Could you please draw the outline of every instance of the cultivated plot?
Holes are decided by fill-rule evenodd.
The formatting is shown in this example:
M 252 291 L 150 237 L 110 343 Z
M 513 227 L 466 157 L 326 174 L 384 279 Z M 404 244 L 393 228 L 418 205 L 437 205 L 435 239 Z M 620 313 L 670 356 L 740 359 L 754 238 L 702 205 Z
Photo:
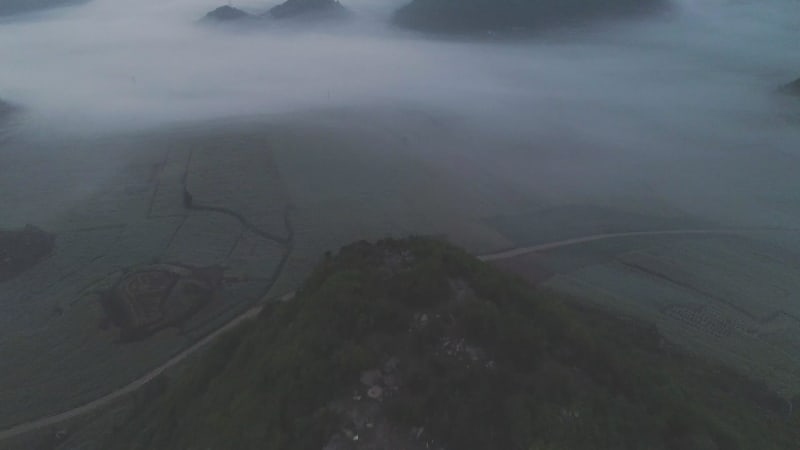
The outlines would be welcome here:
M 277 276 L 291 244 L 285 226 L 288 197 L 268 146 L 245 145 L 222 136 L 203 147 L 203 131 L 195 130 L 182 136 L 171 135 L 100 140 L 82 143 L 85 164 L 67 158 L 58 177 L 27 185 L 3 192 L 11 222 L 22 221 L 32 203 L 51 214 L 29 214 L 33 218 L 48 216 L 41 226 L 54 237 L 52 251 L 18 267 L 20 273 L 0 283 L 0 404 L 0 426 L 4 427 L 78 406 L 124 385 L 228 321 L 262 298 Z M 19 168 L 36 172 L 36 150 L 19 156 Z M 82 197 L 81 201 L 69 202 L 70 196 Z

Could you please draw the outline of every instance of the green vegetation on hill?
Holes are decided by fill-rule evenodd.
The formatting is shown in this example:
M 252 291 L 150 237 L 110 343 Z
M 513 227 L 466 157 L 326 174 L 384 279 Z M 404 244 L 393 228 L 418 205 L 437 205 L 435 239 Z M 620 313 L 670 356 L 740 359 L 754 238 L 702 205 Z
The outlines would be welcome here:
M 395 16 L 395 23 L 408 28 L 431 32 L 456 33 L 466 33 L 496 31 L 506 31 L 515 29 L 538 30 L 542 28 L 581 22 L 599 18 L 611 18 L 624 17 L 653 11 L 665 7 L 665 0 L 414 0 L 399 10 Z
M 653 327 L 583 307 L 545 291 L 538 291 L 447 244 L 425 239 L 355 243 L 324 259 L 293 300 L 268 307 L 258 318 L 224 337 L 172 378 L 159 378 L 139 394 L 130 417 L 120 422 L 103 449 L 343 449 L 376 448 L 513 449 L 791 449 L 800 441 L 800 419 L 788 416 L 786 402 L 771 395 L 763 386 L 748 381 L 727 370 L 671 349 Z

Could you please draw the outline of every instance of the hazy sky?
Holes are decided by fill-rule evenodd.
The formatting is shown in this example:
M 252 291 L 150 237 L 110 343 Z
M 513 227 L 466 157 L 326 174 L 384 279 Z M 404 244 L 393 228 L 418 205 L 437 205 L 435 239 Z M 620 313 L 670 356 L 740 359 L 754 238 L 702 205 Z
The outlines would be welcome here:
M 453 111 L 478 125 L 472 128 L 503 139 L 472 150 L 476 168 L 495 167 L 499 178 L 523 189 L 572 192 L 601 197 L 612 192 L 650 190 L 695 214 L 708 213 L 719 219 L 788 224 L 800 219 L 796 169 L 800 155 L 799 104 L 774 95 L 775 87 L 800 76 L 800 2 L 793 0 L 675 0 L 671 14 L 636 22 L 597 25 L 591 29 L 558 31 L 526 42 L 470 42 L 429 38 L 390 27 L 388 16 L 400 2 L 377 0 L 344 1 L 356 14 L 351 22 L 323 25 L 276 24 L 252 31 L 199 25 L 196 20 L 221 3 L 217 0 L 94 0 L 84 5 L 6 20 L 0 24 L 0 96 L 28 108 L 22 127 L 39 134 L 116 132 L 178 121 L 353 106 L 402 104 L 433 111 Z M 416 144 L 441 165 L 450 164 L 446 131 L 440 131 L 438 148 L 428 141 Z M 261 3 L 249 0 L 234 5 L 255 8 Z M 505 144 L 525 142 L 522 150 Z
M 197 19 L 228 0 L 92 0 L 82 5 L 0 20 L 0 98 L 20 105 L 25 111 L 0 128 L 0 230 L 32 223 L 58 235 L 56 254 L 42 268 L 3 287 L 15 295 L 0 308 L 6 346 L 0 345 L 0 359 L 25 370 L 8 372 L 13 381 L 28 372 L 46 378 L 67 360 L 90 350 L 102 373 L 134 374 L 150 344 L 120 354 L 117 346 L 98 353 L 83 344 L 99 319 L 89 301 L 77 301 L 101 275 L 160 256 L 192 265 L 179 254 L 230 259 L 222 250 L 240 229 L 232 217 L 183 211 L 183 188 L 189 188 L 196 204 L 240 208 L 250 222 L 283 234 L 282 202 L 290 202 L 297 241 L 287 268 L 286 286 L 320 254 L 356 239 L 415 233 L 445 234 L 476 252 L 506 249 L 513 243 L 488 225 L 499 216 L 511 217 L 523 231 L 548 222 L 604 231 L 604 217 L 647 217 L 642 223 L 684 224 L 688 227 L 800 227 L 800 101 L 775 94 L 776 87 L 800 77 L 800 0 L 675 0 L 671 14 L 632 22 L 598 24 L 590 29 L 558 31 L 522 42 L 435 39 L 392 28 L 388 17 L 404 0 L 341 0 L 355 12 L 353 20 L 338 24 L 299 24 L 290 22 L 246 30 L 197 24 Z M 52 399 L 26 376 L 26 386 L 5 396 L 34 406 L 50 404 Z M 51 333 L 59 345 L 43 339 L 42 365 L 17 363 L 16 355 L 36 347 L 38 333 Z M 82 379 L 84 393 L 101 389 L 89 365 L 64 380 Z M 782 233 L 775 242 L 800 254 L 798 233 Z M 540 220 L 542 211 L 561 208 L 565 215 L 555 221 Z M 253 243 L 252 251 L 268 260 L 272 247 Z M 732 251 L 708 262 L 740 263 Z M 261 2 L 249 0 L 234 5 L 256 9 Z M 63 319 L 52 313 L 55 304 L 66 307 Z M 553 224 L 554 235 L 571 232 Z M 577 254 L 569 264 L 588 262 Z M 174 122 L 193 122 L 185 127 L 169 126 Z M 637 230 L 634 218 L 622 224 Z M 178 257 L 169 249 L 178 241 Z
M 674 122 L 694 121 L 697 115 L 744 115 L 771 108 L 767 94 L 775 85 L 800 75 L 800 2 L 793 0 L 676 0 L 676 10 L 671 16 L 641 23 L 603 26 L 573 34 L 559 33 L 525 44 L 469 43 L 431 40 L 392 29 L 386 22 L 399 1 L 369 0 L 343 1 L 358 14 L 349 24 L 316 27 L 281 25 L 258 31 L 243 32 L 200 26 L 194 21 L 221 3 L 217 0 L 94 0 L 88 4 L 0 22 L 0 96 L 16 102 L 56 124 L 119 126 L 243 114 L 401 100 L 499 115 L 519 109 L 532 117 L 554 120 L 581 120 L 596 107 L 604 113 L 596 121 L 610 120 L 607 114 L 628 111 L 668 114 L 651 120 Z M 234 5 L 255 8 L 271 4 L 248 0 Z

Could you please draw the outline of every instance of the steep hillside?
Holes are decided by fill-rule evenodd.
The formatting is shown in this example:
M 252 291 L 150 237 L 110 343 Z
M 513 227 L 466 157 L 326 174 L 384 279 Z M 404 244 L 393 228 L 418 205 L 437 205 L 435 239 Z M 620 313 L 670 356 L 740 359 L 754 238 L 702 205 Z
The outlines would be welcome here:
M 227 335 L 178 374 L 155 381 L 139 396 L 130 417 L 120 421 L 103 448 L 114 449 L 427 449 L 791 449 L 800 441 L 800 420 L 787 411 L 787 402 L 729 371 L 672 349 L 652 327 L 583 307 L 548 292 L 535 291 L 516 278 L 499 271 L 446 244 L 423 239 L 353 244 L 325 258 L 293 300 L 271 306 L 257 319 Z

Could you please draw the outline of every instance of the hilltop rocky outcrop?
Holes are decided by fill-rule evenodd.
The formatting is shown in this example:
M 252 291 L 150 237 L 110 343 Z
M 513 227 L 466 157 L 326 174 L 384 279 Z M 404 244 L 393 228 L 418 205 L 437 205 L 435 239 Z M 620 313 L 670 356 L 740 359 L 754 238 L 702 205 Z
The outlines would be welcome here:
M 492 449 L 705 449 L 792 449 L 800 437 L 800 416 L 787 417 L 784 403 L 766 388 L 711 362 L 683 353 L 667 344 L 654 326 L 606 313 L 547 291 L 539 291 L 445 243 L 423 239 L 355 243 L 325 258 L 292 300 L 268 305 L 258 318 L 223 336 L 204 354 L 174 376 L 159 378 L 135 398 L 128 417 L 114 418 L 114 431 L 100 447 L 104 449 L 193 448 L 368 450 L 378 448 L 487 450 Z

